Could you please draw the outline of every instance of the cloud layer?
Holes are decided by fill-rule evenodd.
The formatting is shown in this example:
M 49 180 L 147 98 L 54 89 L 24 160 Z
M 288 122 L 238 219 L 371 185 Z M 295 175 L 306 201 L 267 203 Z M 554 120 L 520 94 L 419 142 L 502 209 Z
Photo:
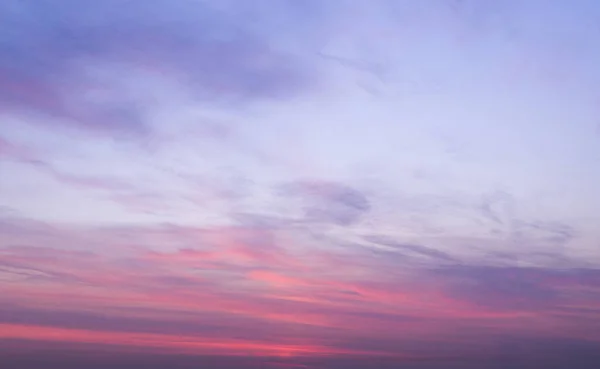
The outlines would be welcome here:
M 346 354 L 406 358 L 459 354 L 467 356 L 475 351 L 489 355 L 500 354 L 505 341 L 526 339 L 536 342 L 552 337 L 574 342 L 598 342 L 595 318 L 600 311 L 600 274 L 596 269 L 572 268 L 567 270 L 469 265 L 425 252 L 426 248 L 414 246 L 406 249 L 434 259 L 435 264 L 422 264 L 367 251 L 359 246 L 337 249 L 299 245 L 302 234 L 293 229 L 241 228 L 204 229 L 177 228 L 64 229 L 15 222 L 5 223 L 4 232 L 20 243 L 6 242 L 0 258 L 3 296 L 9 296 L 2 308 L 2 338 L 117 345 L 127 347 L 196 354 L 333 356 Z M 85 238 L 102 242 L 99 249 L 85 243 Z
M 96 1 L 5 0 L 0 5 L 0 339 L 0 355 L 20 367 L 37 365 L 21 353 L 34 351 L 50 362 L 88 360 L 108 352 L 123 363 L 214 367 L 332 368 L 397 367 L 400 363 L 425 368 L 486 362 L 512 366 L 580 365 L 572 357 L 594 358 L 600 344 L 600 232 L 598 93 L 600 53 L 597 20 L 600 10 L 593 2 L 578 1 L 568 6 L 557 1 L 495 4 L 484 1 L 419 2 L 374 0 L 366 3 L 305 1 L 106 0 Z

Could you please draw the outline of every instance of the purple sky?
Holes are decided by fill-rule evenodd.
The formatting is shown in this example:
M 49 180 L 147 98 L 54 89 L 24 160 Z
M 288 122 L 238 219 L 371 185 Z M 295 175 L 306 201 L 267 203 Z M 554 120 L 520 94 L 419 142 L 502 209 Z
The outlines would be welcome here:
M 545 365 L 591 368 L 600 351 L 600 34 L 600 6 L 595 0 L 368 0 L 2 0 L 0 8 L 0 367 L 23 368 L 105 365 L 114 368 L 262 367 L 275 368 L 402 368 L 495 367 Z

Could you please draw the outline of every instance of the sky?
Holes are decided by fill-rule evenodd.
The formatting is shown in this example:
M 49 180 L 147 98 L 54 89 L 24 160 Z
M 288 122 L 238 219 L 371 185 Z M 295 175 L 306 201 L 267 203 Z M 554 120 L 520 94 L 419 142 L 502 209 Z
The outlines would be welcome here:
M 552 368 L 597 368 L 600 357 L 600 7 L 595 0 L 377 0 L 361 1 L 339 0 L 3 0 L 0 4 L 0 368 L 326 368 Z

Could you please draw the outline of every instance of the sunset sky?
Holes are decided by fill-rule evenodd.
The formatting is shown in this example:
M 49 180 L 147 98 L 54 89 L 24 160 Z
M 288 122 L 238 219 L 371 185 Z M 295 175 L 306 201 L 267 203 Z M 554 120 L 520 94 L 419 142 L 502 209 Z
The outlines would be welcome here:
M 0 368 L 92 369 L 173 368 L 434 368 L 497 368 L 520 367 L 599 368 L 600 356 L 600 2 L 594 0 L 0 0 Z

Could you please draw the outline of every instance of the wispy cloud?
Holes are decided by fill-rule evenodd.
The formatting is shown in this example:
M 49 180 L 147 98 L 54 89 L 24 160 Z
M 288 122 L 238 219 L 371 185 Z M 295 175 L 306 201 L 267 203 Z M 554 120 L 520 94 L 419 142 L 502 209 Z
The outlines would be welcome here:
M 305 220 L 312 222 L 320 222 L 341 225 L 349 225 L 356 222 L 360 217 L 370 209 L 370 203 L 366 196 L 358 190 L 340 183 L 317 181 L 300 181 L 300 182 L 283 185 L 282 191 L 285 196 L 299 197 L 303 203 Z

